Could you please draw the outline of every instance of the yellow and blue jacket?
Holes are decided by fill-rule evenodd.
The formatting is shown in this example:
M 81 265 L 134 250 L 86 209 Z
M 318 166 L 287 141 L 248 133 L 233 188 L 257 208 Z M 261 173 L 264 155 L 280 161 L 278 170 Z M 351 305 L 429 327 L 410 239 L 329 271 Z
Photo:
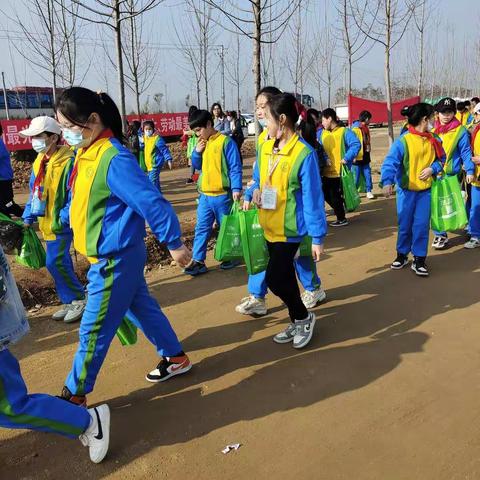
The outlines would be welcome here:
M 72 187 L 72 197 L 70 211 L 70 220 L 74 235 L 74 245 L 77 251 L 88 257 L 91 263 L 95 263 L 97 259 L 114 255 L 129 247 L 142 242 L 145 236 L 145 219 L 159 241 L 166 243 L 169 249 L 176 249 L 182 246 L 180 225 L 171 205 L 148 179 L 141 169 L 134 155 L 115 138 L 103 136 L 86 149 L 79 149 L 75 161 L 76 174 Z
M 207 142 L 205 150 L 201 153 L 194 150 L 192 153 L 191 161 L 194 168 L 202 172 L 198 180 L 197 184 L 199 192 L 208 196 L 217 196 L 226 194 L 230 192 L 237 192 L 242 190 L 242 166 L 237 145 L 228 137 L 218 132 L 210 137 Z
M 317 139 L 324 152 L 330 161 L 330 165 L 326 165 L 321 174 L 326 177 L 333 178 L 340 177 L 341 173 L 342 159 L 346 160 L 347 164 L 350 168 L 360 151 L 362 146 L 356 135 L 348 128 L 342 126 L 338 126 L 332 131 L 322 129 Z
M 474 174 L 475 166 L 472 160 L 472 154 L 470 142 L 470 136 L 466 128 L 462 124 L 456 128 L 451 130 L 445 134 L 441 133 L 437 134 L 442 141 L 442 145 L 446 153 L 446 161 L 444 169 L 446 174 L 451 176 L 459 174 L 461 171 L 463 166 L 467 174 Z M 432 133 L 436 133 L 434 129 Z
M 473 116 L 469 111 L 463 112 L 461 112 L 457 111 L 455 115 L 455 116 L 464 127 L 465 125 L 468 129 L 469 128 L 471 127 L 474 121 L 474 117 Z
M 147 173 L 153 170 L 161 170 L 166 162 L 172 161 L 172 157 L 169 149 L 164 139 L 158 135 L 153 135 L 149 137 L 145 135 L 143 139 L 144 147 L 144 160 L 147 171 Z
M 480 156 L 480 134 L 477 134 L 474 141 L 473 148 L 473 156 Z M 475 179 L 472 183 L 473 186 L 480 188 L 480 165 L 475 165 L 475 169 L 474 174 Z
M 10 154 L 6 147 L 6 146 L 2 138 L 0 136 L 0 181 L 13 180 L 13 167 L 12 169 Z
M 408 132 L 395 140 L 391 147 L 389 152 L 382 165 L 381 172 L 381 182 L 384 186 L 396 184 L 403 189 L 415 191 L 422 191 L 430 189 L 432 184 L 432 177 L 424 181 L 419 179 L 420 173 L 426 168 L 431 167 L 434 175 L 438 175 L 443 169 L 446 157 L 444 156 L 440 159 L 436 158 L 434 149 L 430 142 L 425 138 Z
M 70 193 L 68 189 L 68 185 L 73 166 L 74 154 L 70 147 L 62 146 L 50 157 L 46 166 L 43 183 L 40 187 L 42 192 L 42 197 L 46 202 L 45 216 L 38 217 L 39 227 L 44 239 L 48 241 L 52 241 L 56 239 L 57 235 L 70 233 L 69 218 L 69 213 Z M 30 195 L 23 214 L 23 219 L 25 223 L 31 225 L 37 220 L 37 217 L 31 214 L 31 200 L 35 181 L 45 154 L 39 153 L 34 162 L 29 184 L 30 190 Z
M 259 209 L 259 217 L 266 239 L 271 242 L 301 242 L 302 238 L 307 235 L 312 237 L 313 244 L 319 245 L 323 244 L 327 229 L 322 186 L 318 166 L 317 152 L 295 133 L 288 142 L 278 153 L 273 154 L 275 139 L 268 140 L 261 145 L 258 152 L 253 174 L 254 184 L 250 187 L 246 198 L 251 198 L 254 190 L 263 188 L 268 178 L 269 164 L 274 161 L 280 161 L 271 176 L 271 186 L 277 190 L 277 208 L 273 210 Z

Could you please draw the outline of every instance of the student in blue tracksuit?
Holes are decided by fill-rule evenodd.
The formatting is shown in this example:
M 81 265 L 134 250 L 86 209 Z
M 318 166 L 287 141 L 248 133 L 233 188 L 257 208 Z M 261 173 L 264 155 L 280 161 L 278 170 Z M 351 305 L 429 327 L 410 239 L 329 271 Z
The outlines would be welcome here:
M 467 183 L 470 184 L 474 179 L 475 164 L 472 161 L 472 152 L 470 142 L 470 136 L 467 129 L 460 122 L 455 116 L 456 108 L 456 103 L 454 99 L 448 97 L 443 99 L 435 106 L 438 113 L 438 119 L 435 123 L 434 133 L 439 136 L 442 141 L 442 145 L 446 153 L 446 163 L 444 169 L 444 174 L 451 176 L 457 176 L 465 170 Z M 432 247 L 438 250 L 445 249 L 448 245 L 448 237 L 446 232 L 439 232 L 435 231 Z
M 191 161 L 195 169 L 203 171 L 198 180 L 198 189 L 200 194 L 197 212 L 197 220 L 193 248 L 193 258 L 191 264 L 183 271 L 187 274 L 194 276 L 208 272 L 205 264 L 207 245 L 215 220 L 219 225 L 223 217 L 231 211 L 232 201 L 240 201 L 242 189 L 242 168 L 239 151 L 235 142 L 229 137 L 214 129 L 212 115 L 207 110 L 195 110 L 189 118 L 189 125 L 199 138 L 196 148 L 192 153 Z M 226 270 L 234 267 L 236 262 L 226 261 L 221 264 L 221 268 Z
M 53 314 L 53 320 L 62 320 L 66 323 L 72 323 L 80 320 L 85 306 L 85 293 L 84 288 L 75 273 L 70 251 L 72 240 L 72 233 L 69 220 L 70 194 L 68 187 L 74 159 L 74 154 L 68 146 L 60 145 L 61 133 L 60 127 L 54 119 L 48 116 L 40 116 L 33 119 L 28 128 L 20 132 L 21 136 L 31 138 L 32 142 L 32 147 L 38 154 L 34 162 L 30 182 L 30 193 L 23 216 L 24 223 L 29 228 L 38 220 L 39 228 L 46 243 L 46 266 L 54 281 L 57 294 L 63 305 L 61 309 Z
M 431 194 L 432 176 L 437 175 L 442 171 L 445 160 L 445 153 L 439 139 L 430 132 L 433 120 L 434 110 L 432 105 L 421 103 L 409 107 L 407 115 L 409 124 L 408 131 L 394 142 L 382 165 L 381 180 L 387 199 L 393 192 L 393 187 L 396 183 L 397 191 L 398 235 L 397 244 L 397 256 L 390 268 L 399 270 L 408 264 L 408 256 L 411 251 L 415 257 L 411 268 L 418 276 L 428 276 L 429 274 L 425 261 L 428 250 L 431 208 Z
M 0 246 L 0 427 L 12 429 L 28 429 L 56 433 L 72 438 L 78 437 L 84 446 L 88 446 L 91 460 L 96 463 L 101 462 L 107 453 L 109 445 L 110 423 L 110 413 L 107 405 L 102 405 L 88 410 L 53 396 L 42 394 L 28 394 L 20 369 L 18 361 L 8 349 L 8 345 L 15 343 L 23 337 L 29 330 L 26 315 L 21 304 L 20 296 L 3 251 Z
M 108 95 L 79 87 L 74 87 L 63 91 L 56 106 L 57 119 L 62 127 L 65 140 L 78 149 L 71 184 L 72 197 L 70 211 L 70 221 L 74 236 L 74 247 L 92 263 L 88 273 L 88 300 L 79 328 L 80 342 L 61 397 L 80 404 L 86 404 L 86 394 L 92 391 L 111 342 L 127 311 L 132 313 L 131 319 L 154 345 L 162 360 L 146 377 L 149 382 L 161 382 L 191 369 L 191 363 L 183 350 L 171 325 L 154 298 L 150 294 L 143 274 L 146 259 L 145 238 L 145 220 L 160 241 L 166 243 L 173 258 L 181 266 L 187 265 L 191 257 L 189 250 L 182 244 L 180 225 L 171 205 L 145 176 L 134 157 L 123 144 L 122 121 L 118 108 Z
M 172 157 L 169 149 L 164 139 L 157 133 L 155 133 L 154 121 L 145 121 L 143 124 L 143 129 L 144 135 L 143 139 L 144 147 L 144 160 L 148 175 L 152 183 L 160 189 L 160 173 L 166 162 L 171 170 L 172 167 Z
M 371 161 L 371 139 L 369 127 L 372 115 L 369 111 L 365 110 L 359 114 L 359 120 L 354 122 L 353 123 L 351 128 L 358 137 L 361 144 L 360 152 L 354 161 L 353 168 L 355 175 L 357 189 L 359 186 L 361 176 L 365 177 L 366 195 L 368 199 L 373 199 L 375 198 L 372 192 L 373 187 L 370 163 Z

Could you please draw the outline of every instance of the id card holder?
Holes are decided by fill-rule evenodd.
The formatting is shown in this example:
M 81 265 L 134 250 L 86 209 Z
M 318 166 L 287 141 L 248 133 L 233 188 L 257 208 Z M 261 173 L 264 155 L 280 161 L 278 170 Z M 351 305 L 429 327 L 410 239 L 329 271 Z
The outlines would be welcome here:
M 275 210 L 277 205 L 277 189 L 269 186 L 264 186 L 261 195 L 261 205 L 262 209 L 271 210 Z

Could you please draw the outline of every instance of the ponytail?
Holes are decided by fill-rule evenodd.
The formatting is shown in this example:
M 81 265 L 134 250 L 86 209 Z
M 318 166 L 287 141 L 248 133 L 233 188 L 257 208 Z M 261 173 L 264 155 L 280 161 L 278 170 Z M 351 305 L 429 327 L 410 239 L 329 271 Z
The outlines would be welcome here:
M 56 112 L 60 111 L 65 118 L 70 122 L 75 125 L 83 127 L 88 121 L 90 116 L 94 113 L 98 114 L 104 126 L 112 131 L 115 138 L 119 140 L 122 144 L 126 143 L 123 131 L 123 124 L 121 115 L 115 103 L 109 95 L 103 92 L 94 92 L 89 89 L 81 87 L 73 87 L 63 91 L 56 103 L 55 108 Z

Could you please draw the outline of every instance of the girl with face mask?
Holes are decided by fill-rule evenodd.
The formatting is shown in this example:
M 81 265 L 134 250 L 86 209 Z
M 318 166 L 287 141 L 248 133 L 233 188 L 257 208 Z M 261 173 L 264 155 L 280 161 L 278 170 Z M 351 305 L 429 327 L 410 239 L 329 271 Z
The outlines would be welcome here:
M 30 195 L 23 216 L 24 224 L 29 227 L 38 220 L 40 231 L 46 243 L 46 266 L 54 281 L 57 294 L 63 305 L 61 309 L 53 314 L 53 320 L 62 320 L 66 323 L 70 323 L 80 320 L 85 307 L 85 293 L 82 285 L 75 273 L 70 252 L 72 237 L 69 218 L 70 194 L 68 185 L 73 166 L 74 154 L 70 147 L 59 144 L 61 136 L 61 128 L 53 118 L 46 116 L 41 116 L 33 119 L 29 127 L 20 132 L 21 136 L 31 138 L 33 148 L 38 154 L 33 166 L 30 182 Z
M 397 244 L 397 257 L 391 265 L 391 269 L 398 270 L 409 264 L 408 256 L 411 251 L 415 257 L 411 268 L 418 276 L 428 276 L 429 272 L 425 261 L 427 256 L 430 224 L 432 175 L 437 175 L 442 171 L 446 156 L 440 140 L 430 132 L 429 128 L 434 118 L 434 107 L 424 103 L 418 103 L 408 108 L 408 131 L 393 143 L 388 154 L 383 163 L 381 171 L 381 181 L 386 198 L 392 196 L 394 183 L 397 188 L 398 235 Z
M 113 100 L 106 93 L 97 93 L 81 87 L 66 89 L 60 96 L 56 106 L 56 114 L 67 141 L 78 148 L 70 184 L 72 195 L 70 216 L 76 250 L 88 258 L 91 264 L 88 274 L 88 297 L 86 309 L 80 324 L 80 342 L 61 397 L 78 404 L 86 404 L 86 395 L 93 390 L 96 378 L 116 331 L 127 312 L 132 320 L 155 346 L 161 359 L 159 363 L 145 378 L 150 382 L 160 382 L 190 370 L 191 364 L 167 318 L 149 292 L 144 276 L 146 253 L 144 241 L 146 220 L 160 242 L 166 243 L 174 260 L 181 266 L 186 266 L 191 260 L 190 251 L 182 244 L 180 225 L 170 204 L 144 174 L 131 152 L 125 147 L 121 116 Z
M 291 322 L 286 329 L 274 336 L 274 341 L 279 344 L 293 342 L 293 348 L 303 348 L 311 341 L 315 322 L 315 315 L 308 311 L 301 297 L 295 273 L 294 259 L 305 236 L 309 235 L 312 239 L 312 257 L 315 262 L 319 261 L 323 251 L 323 244 L 327 229 L 323 196 L 316 151 L 302 138 L 296 132 L 299 113 L 296 99 L 293 95 L 284 93 L 273 97 L 268 103 L 266 113 L 268 134 L 271 139 L 266 141 L 259 149 L 253 175 L 254 183 L 251 188 L 251 197 L 254 203 L 259 206 L 259 219 L 263 229 L 269 253 L 269 261 L 266 272 L 266 281 L 268 288 L 284 302 L 288 309 Z

